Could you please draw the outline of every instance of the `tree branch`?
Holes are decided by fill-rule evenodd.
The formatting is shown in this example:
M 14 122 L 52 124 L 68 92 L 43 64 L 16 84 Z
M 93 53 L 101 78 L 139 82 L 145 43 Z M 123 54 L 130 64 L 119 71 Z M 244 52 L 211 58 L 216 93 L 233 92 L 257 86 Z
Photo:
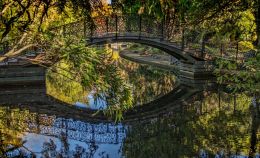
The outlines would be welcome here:
M 14 1 L 10 2 L 10 3 L 6 5 L 0 13 L 0 18 L 8 9 L 9 7 L 10 9 L 11 5 L 15 2 Z
M 36 44 L 29 44 L 25 46 L 16 51 L 14 51 L 14 49 L 5 54 L 5 56 L 0 57 L 0 62 L 4 61 L 6 59 L 11 57 L 15 57 L 19 55 L 24 51 L 32 47 L 36 47 L 38 45 Z

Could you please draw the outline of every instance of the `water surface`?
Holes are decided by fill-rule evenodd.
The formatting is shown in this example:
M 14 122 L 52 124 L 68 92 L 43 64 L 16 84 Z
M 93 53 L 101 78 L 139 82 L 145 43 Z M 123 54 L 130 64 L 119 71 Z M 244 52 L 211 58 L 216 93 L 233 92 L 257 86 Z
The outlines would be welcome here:
M 122 59 L 117 59 L 115 63 L 120 69 L 119 73 L 127 84 L 126 89 L 130 87 L 133 98 L 133 107 L 124 113 L 124 118 L 121 123 L 108 120 L 102 115 L 93 115 L 91 110 L 106 109 L 109 105 L 107 93 L 96 93 L 98 85 L 91 89 L 86 89 L 77 82 L 64 76 L 62 70 L 58 70 L 61 74 L 48 71 L 46 85 L 16 87 L 1 89 L 0 102 L 0 132 L 1 144 L 0 152 L 1 156 L 14 157 L 20 155 L 24 157 L 61 157 L 99 157 L 154 158 L 163 157 L 167 158 L 178 157 L 233 157 L 238 156 L 245 157 L 251 155 L 255 158 L 260 151 L 259 137 L 260 133 L 259 122 L 260 110 L 253 96 L 242 92 L 238 93 L 231 93 L 219 87 L 215 88 L 202 85 L 193 86 L 177 82 L 177 77 L 173 73 L 145 65 L 139 64 Z

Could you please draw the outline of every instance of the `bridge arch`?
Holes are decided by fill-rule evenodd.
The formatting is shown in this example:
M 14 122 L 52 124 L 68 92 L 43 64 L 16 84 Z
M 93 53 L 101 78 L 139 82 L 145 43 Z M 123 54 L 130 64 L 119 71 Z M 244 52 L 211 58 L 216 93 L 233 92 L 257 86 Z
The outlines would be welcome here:
M 170 45 L 166 42 L 154 39 L 145 38 L 136 36 L 124 36 L 116 37 L 111 36 L 109 37 L 94 38 L 89 42 L 87 44 L 88 46 L 93 45 L 97 45 L 114 43 L 121 42 L 127 42 L 143 44 L 149 46 L 160 49 L 161 50 L 173 56 L 179 60 L 181 60 L 186 61 L 190 63 L 194 63 L 196 60 L 186 52 L 183 51 L 179 48 L 175 46 L 171 45 Z

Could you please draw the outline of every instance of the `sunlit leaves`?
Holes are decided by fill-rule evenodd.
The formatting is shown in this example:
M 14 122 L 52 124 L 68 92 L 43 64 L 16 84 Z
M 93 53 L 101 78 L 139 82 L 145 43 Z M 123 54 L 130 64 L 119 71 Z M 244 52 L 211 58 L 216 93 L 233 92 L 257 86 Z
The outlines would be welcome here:
M 48 54 L 49 58 L 57 58 L 60 62 L 54 65 L 49 71 L 54 73 L 54 74 L 50 73 L 50 77 L 54 79 L 54 81 L 49 82 L 51 88 L 52 83 L 54 86 L 57 85 L 54 91 L 58 92 L 59 88 L 63 91 L 67 92 L 66 87 L 70 92 L 64 94 L 68 94 L 65 98 L 69 99 L 70 104 L 73 101 L 80 101 L 78 100 L 71 100 L 68 95 L 73 95 L 71 96 L 79 95 L 80 92 L 84 92 L 86 98 L 87 94 L 90 94 L 91 92 L 95 100 L 101 99 L 106 103 L 108 108 L 104 111 L 108 116 L 115 117 L 116 121 L 122 119 L 122 113 L 133 105 L 132 96 L 131 90 L 128 85 L 116 64 L 116 62 L 111 54 L 107 53 L 105 49 L 99 49 L 90 47 L 86 47 L 84 41 L 80 40 L 75 36 L 67 36 L 62 35 L 58 36 L 55 36 L 52 43 L 48 50 Z M 76 88 L 75 90 L 68 87 L 72 84 L 72 88 Z M 55 79 L 59 81 L 56 82 L 55 83 Z M 62 84 L 65 86 L 61 88 Z M 57 77 L 55 74 L 57 72 Z M 76 84 L 77 81 L 79 85 Z
M 12 152 L 12 148 L 16 149 L 24 144 L 21 137 L 22 137 L 24 133 L 28 128 L 28 122 L 30 119 L 34 119 L 34 115 L 29 113 L 29 111 L 16 109 L 10 109 L 6 107 L 1 107 L 0 110 L 0 157 L 5 157 L 5 153 L 10 150 Z

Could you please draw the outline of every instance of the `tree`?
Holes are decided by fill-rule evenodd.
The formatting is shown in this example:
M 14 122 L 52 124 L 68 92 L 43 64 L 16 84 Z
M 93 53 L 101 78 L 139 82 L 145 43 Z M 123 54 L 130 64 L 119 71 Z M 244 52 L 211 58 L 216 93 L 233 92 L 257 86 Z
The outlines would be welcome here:
M 255 0 L 255 5 L 254 3 L 255 9 L 255 15 L 256 29 L 257 38 L 256 42 L 257 41 L 255 45 L 259 48 L 257 49 L 260 49 L 260 0 Z
M 8 47 L 5 53 L 4 57 L 0 57 L 0 61 L 2 61 L 8 57 L 12 56 L 16 56 L 29 49 L 33 47 L 41 47 L 43 43 L 41 43 L 44 39 L 39 40 L 39 35 L 44 33 L 44 31 L 55 25 L 58 18 L 58 25 L 65 24 L 62 22 L 67 21 L 72 17 L 78 20 L 84 18 L 91 22 L 93 7 L 97 8 L 102 6 L 101 1 L 83 0 L 70 0 L 66 1 L 62 0 L 25 0 L 5 0 L 1 1 L 0 10 L 1 10 L 0 17 L 0 41 L 1 45 L 7 45 Z

